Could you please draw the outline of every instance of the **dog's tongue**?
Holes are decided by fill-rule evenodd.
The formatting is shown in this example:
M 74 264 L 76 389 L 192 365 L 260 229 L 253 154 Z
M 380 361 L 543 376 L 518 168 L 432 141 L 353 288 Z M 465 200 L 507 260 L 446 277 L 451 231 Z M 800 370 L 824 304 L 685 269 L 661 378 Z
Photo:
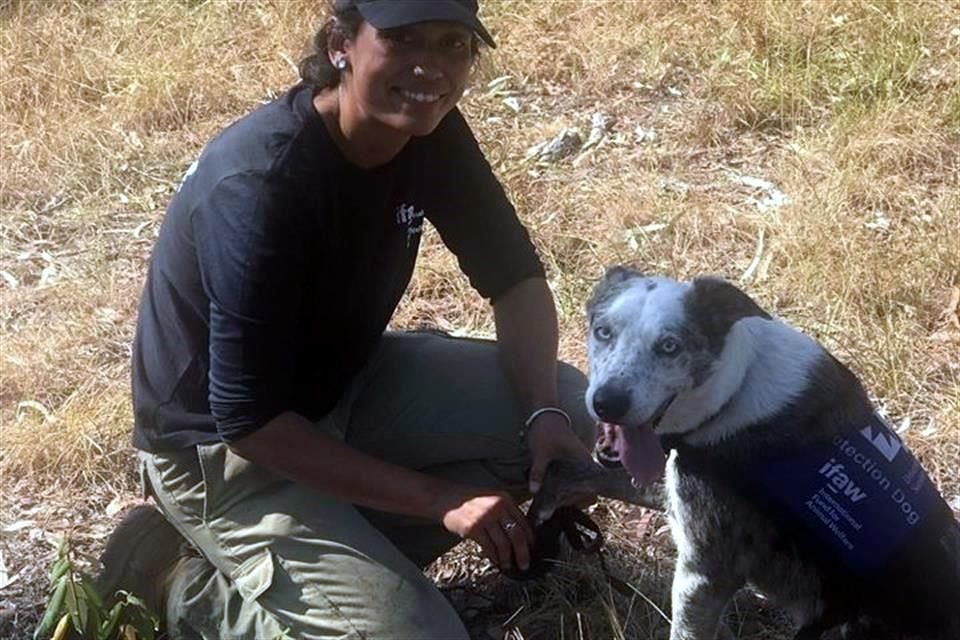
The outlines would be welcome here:
M 616 440 L 621 462 L 635 481 L 639 484 L 646 484 L 654 481 L 661 477 L 665 468 L 665 454 L 651 426 L 649 424 L 636 427 L 613 426 L 619 432 L 619 436 Z

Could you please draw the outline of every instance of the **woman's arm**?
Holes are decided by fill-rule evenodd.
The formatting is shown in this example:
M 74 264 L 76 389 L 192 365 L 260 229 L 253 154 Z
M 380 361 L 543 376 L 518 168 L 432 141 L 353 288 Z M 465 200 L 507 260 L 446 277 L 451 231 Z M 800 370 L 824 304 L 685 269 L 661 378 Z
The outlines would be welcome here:
M 534 536 L 522 514 L 507 493 L 469 488 L 378 459 L 320 431 L 304 417 L 292 412 L 285 412 L 269 421 L 266 425 L 229 444 L 235 453 L 261 466 L 324 495 L 358 505 L 388 512 L 420 517 L 442 523 L 446 529 L 462 537 L 476 541 L 491 560 L 508 570 L 515 563 L 525 570 L 529 565 L 529 548 Z M 508 537 L 502 525 L 511 521 L 520 523 Z
M 558 407 L 557 372 L 558 327 L 553 298 L 545 280 L 541 278 L 529 278 L 515 285 L 494 301 L 494 307 L 500 358 L 519 398 L 522 414 L 526 416 L 541 407 Z M 562 416 L 548 411 L 538 416 L 530 427 L 528 436 L 532 459 L 530 478 L 530 489 L 533 494 L 539 490 L 547 466 L 551 460 L 559 458 L 590 460 L 590 453 L 578 438 Z

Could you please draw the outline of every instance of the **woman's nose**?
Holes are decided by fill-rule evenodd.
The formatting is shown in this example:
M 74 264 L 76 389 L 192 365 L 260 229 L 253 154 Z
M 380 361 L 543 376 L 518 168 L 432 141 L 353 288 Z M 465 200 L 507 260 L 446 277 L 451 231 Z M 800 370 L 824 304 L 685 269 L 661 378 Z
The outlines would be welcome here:
M 425 62 L 420 64 L 415 64 L 412 69 L 414 77 L 432 80 L 438 80 L 443 77 L 443 73 L 438 66 L 431 65 Z

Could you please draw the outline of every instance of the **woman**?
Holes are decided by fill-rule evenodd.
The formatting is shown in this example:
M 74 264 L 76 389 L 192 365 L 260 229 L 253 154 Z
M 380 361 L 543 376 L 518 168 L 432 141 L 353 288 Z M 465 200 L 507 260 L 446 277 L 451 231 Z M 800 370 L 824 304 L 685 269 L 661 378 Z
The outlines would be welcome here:
M 152 259 L 140 310 L 133 362 L 135 432 L 145 484 L 170 522 L 203 554 L 177 563 L 168 580 L 166 615 L 172 637 L 261 637 L 465 638 L 465 632 L 453 609 L 419 570 L 461 539 L 473 539 L 500 568 L 527 567 L 532 535 L 516 503 L 535 490 L 551 458 L 585 457 L 593 431 L 581 405 L 585 380 L 575 369 L 556 364 L 557 326 L 553 301 L 532 245 L 457 108 L 480 42 L 494 43 L 477 18 L 476 0 L 335 0 L 332 17 L 316 37 L 316 52 L 302 63 L 303 83 L 227 128 L 208 145 L 171 202 Z M 493 302 L 497 343 L 418 333 L 383 333 L 412 273 L 424 218 L 431 220 L 477 290 Z

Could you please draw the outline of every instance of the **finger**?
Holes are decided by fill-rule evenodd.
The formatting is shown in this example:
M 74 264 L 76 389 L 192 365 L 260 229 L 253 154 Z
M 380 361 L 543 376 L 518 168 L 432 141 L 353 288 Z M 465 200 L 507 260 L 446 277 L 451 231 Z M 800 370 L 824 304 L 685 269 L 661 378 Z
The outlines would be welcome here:
M 479 530 L 473 538 L 481 548 L 483 555 L 496 564 L 498 564 L 498 556 L 496 548 L 484 529 Z
M 505 524 L 504 528 L 512 545 L 513 558 L 518 566 L 523 570 L 529 569 L 534 541 L 534 533 L 525 515 L 511 502 L 507 504 L 508 518 L 505 523 L 514 523 L 511 528 Z
M 512 501 L 508 506 L 509 517 L 516 521 L 518 524 L 517 530 L 518 529 L 522 532 L 522 536 L 528 545 L 532 547 L 535 536 L 534 532 L 526 516 Z
M 512 554 L 517 566 L 522 570 L 526 570 L 530 567 L 531 553 L 531 549 L 530 542 L 527 537 L 526 529 L 518 523 L 506 533 L 512 544 Z
M 497 563 L 501 568 L 510 569 L 513 564 L 513 545 L 503 527 L 499 521 L 493 520 L 486 531 L 496 551 Z
M 542 456 L 536 456 L 532 461 L 531 470 L 529 476 L 529 490 L 532 495 L 538 493 L 542 485 L 545 475 L 545 471 L 549 460 Z

